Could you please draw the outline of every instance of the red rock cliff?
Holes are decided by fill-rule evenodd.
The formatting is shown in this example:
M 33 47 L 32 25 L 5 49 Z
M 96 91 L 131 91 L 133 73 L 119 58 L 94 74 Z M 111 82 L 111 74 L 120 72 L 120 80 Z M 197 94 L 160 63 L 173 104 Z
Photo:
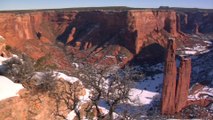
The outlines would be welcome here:
M 96 42 L 96 43 L 100 41 L 101 37 L 109 37 L 107 40 L 110 40 L 110 37 L 123 31 L 133 37 L 128 38 L 128 36 L 122 36 L 128 41 L 134 44 L 133 48 L 128 48 L 135 50 L 136 54 L 138 52 L 143 43 L 145 36 L 156 29 L 163 29 L 168 26 L 167 30 L 176 36 L 176 13 L 173 11 L 136 11 L 132 10 L 127 12 L 105 11 L 88 11 L 84 12 L 70 11 L 49 11 L 27 12 L 12 12 L 0 13 L 0 25 L 1 35 L 5 37 L 8 40 L 13 41 L 17 41 L 33 39 L 37 39 L 36 33 L 40 32 L 42 37 L 49 39 L 54 39 L 58 38 L 63 40 L 67 40 L 70 33 L 73 34 L 71 31 L 74 26 L 77 32 L 81 32 L 76 35 L 76 37 L 79 37 L 91 34 L 95 35 L 92 41 Z M 80 41 L 85 41 L 84 38 L 73 38 L 76 39 L 80 39 Z M 91 37 L 86 36 L 87 40 Z M 87 29 L 84 32 L 83 29 Z
M 191 64 L 191 60 L 192 59 L 188 58 L 181 57 L 180 62 L 180 66 L 178 71 L 177 73 L 176 62 L 176 57 L 175 59 L 176 53 L 176 48 L 175 41 L 173 40 L 169 40 L 168 43 L 166 59 L 165 63 L 164 74 L 164 79 L 162 95 L 162 106 L 161 110 L 162 114 L 167 114 L 171 115 L 179 112 L 184 108 L 188 106 L 193 104 L 197 104 L 203 106 L 209 105 L 208 104 L 212 101 L 207 98 L 202 99 L 195 101 L 188 100 L 189 91 L 191 76 L 191 72 L 192 68 Z
M 144 10 L 126 10 L 122 11 L 110 10 L 101 10 L 81 11 L 65 9 L 67 10 L 52 10 L 30 11 L 22 11 L 0 12 L 0 34 L 6 39 L 8 44 L 30 55 L 34 58 L 38 58 L 45 55 L 49 51 L 50 47 L 47 47 L 47 43 L 51 45 L 57 40 L 70 45 L 79 49 L 88 49 L 94 47 L 104 48 L 104 44 L 113 45 L 118 45 L 126 48 L 133 56 L 139 54 L 142 48 L 153 43 L 157 43 L 165 47 L 168 36 L 172 36 L 178 38 L 180 31 L 186 32 L 194 30 L 193 26 L 196 22 L 200 23 L 197 25 L 200 33 L 211 31 L 211 19 L 212 14 L 199 13 L 199 15 L 195 14 L 192 12 L 178 12 L 175 10 L 163 10 L 159 9 L 155 10 L 154 9 Z M 206 30 L 198 26 L 206 26 Z M 202 18 L 208 18 L 203 21 Z M 31 47 L 31 50 L 27 49 Z M 58 54 L 63 54 L 59 52 Z M 55 59 L 56 55 L 54 55 Z
M 177 36 L 176 24 L 176 12 L 174 11 L 130 11 L 128 16 L 128 20 L 131 21 L 127 24 L 129 24 L 129 29 L 136 32 L 136 36 L 134 49 L 137 55 L 140 51 L 143 46 L 144 42 L 147 42 L 146 39 L 149 34 L 154 31 L 159 31 L 164 29 L 172 35 L 175 36 Z
M 180 112 L 182 109 L 183 108 L 186 106 L 187 102 L 190 84 L 191 72 L 191 60 L 190 58 L 186 58 L 182 57 L 181 60 L 179 71 L 178 81 L 176 95 L 176 112 Z
M 161 108 L 162 114 L 174 114 L 175 112 L 175 103 L 176 85 L 176 78 L 177 74 L 176 65 L 175 52 L 176 48 L 175 41 L 171 39 L 171 40 L 168 41 L 168 43 L 166 59 L 164 71 L 165 71 L 164 74 L 163 91 L 162 92 L 162 106 Z

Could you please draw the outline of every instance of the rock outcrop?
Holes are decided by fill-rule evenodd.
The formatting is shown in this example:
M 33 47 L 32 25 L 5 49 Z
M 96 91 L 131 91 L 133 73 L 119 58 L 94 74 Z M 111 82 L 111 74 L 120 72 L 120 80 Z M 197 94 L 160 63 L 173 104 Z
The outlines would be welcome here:
M 175 98 L 176 102 L 176 112 L 180 112 L 182 109 L 183 108 L 187 105 L 188 93 L 190 85 L 191 73 L 191 60 L 192 59 L 188 58 L 181 57 L 181 61 L 179 69 L 179 74 L 177 84 L 177 88 L 175 89 L 177 89 Z
M 180 29 L 183 33 L 187 33 L 192 34 L 192 33 L 196 34 L 203 33 L 201 34 L 211 33 L 213 25 L 212 22 L 213 14 L 212 14 L 213 12 L 209 12 L 204 10 L 203 12 L 201 9 L 201 11 L 197 9 L 198 10 L 194 9 L 193 11 L 193 9 L 189 10 L 185 9 L 186 10 L 182 9 L 184 10 L 178 9 L 180 10 L 176 10 L 178 11 L 178 15 L 180 16 Z
M 134 49 L 135 54 L 139 53 L 143 46 L 145 42 L 151 42 L 146 40 L 148 36 L 151 32 L 156 31 L 158 32 L 162 30 L 165 30 L 173 36 L 177 36 L 178 35 L 176 25 L 177 25 L 176 20 L 176 12 L 172 10 L 170 11 L 130 11 L 128 17 L 129 23 L 129 29 L 133 32 L 135 32 L 136 37 L 133 43 L 132 44 L 132 39 L 126 40 L 127 41 L 131 40 L 131 44 L 127 44 L 129 45 L 133 44 L 135 46 L 128 46 L 132 48 L 129 49 Z M 162 46 L 162 43 L 158 43 L 161 44 Z M 144 16 L 146 17 L 143 17 Z
M 86 113 L 84 111 L 90 102 L 91 101 L 85 101 L 81 103 L 81 99 L 86 95 L 86 90 L 85 88 L 79 80 L 73 83 L 65 81 L 65 80 L 61 78 L 58 80 L 54 80 L 55 87 L 49 91 L 44 90 L 49 88 L 47 86 L 43 87 L 39 84 L 39 81 L 32 81 L 32 82 L 29 87 L 32 89 L 23 89 L 18 92 L 19 96 L 10 98 L 0 101 L 0 120 L 59 120 L 66 119 L 68 114 L 68 113 L 72 111 L 73 104 L 78 104 L 82 120 Z M 77 117 L 75 117 L 75 113 L 73 113 L 73 118 L 77 119 Z M 54 83 L 49 83 L 49 84 L 53 84 Z M 39 89 L 35 89 L 38 88 L 39 86 Z M 76 103 L 73 102 L 75 101 Z
M 162 109 L 161 107 L 162 114 L 168 114 L 166 113 L 173 114 L 174 114 L 176 110 L 175 111 L 175 106 L 176 88 L 176 81 L 177 71 L 176 64 L 176 60 L 175 56 L 176 56 L 175 52 L 176 48 L 175 41 L 171 39 L 168 42 L 167 53 L 166 57 L 166 61 L 164 71 L 164 82 L 162 94 Z
M 185 56 L 180 56 L 180 65 L 178 70 L 177 72 L 176 61 L 176 47 L 175 42 L 173 39 L 169 39 L 171 40 L 168 40 L 168 44 L 166 58 L 164 72 L 164 79 L 162 95 L 162 102 L 161 113 L 164 114 L 171 115 L 179 112 L 184 108 L 191 105 L 197 105 L 206 106 L 213 101 L 211 99 L 207 97 L 193 100 L 188 98 L 189 94 L 189 91 L 193 93 L 193 91 L 194 93 L 196 88 L 203 87 L 203 85 L 199 86 L 194 86 L 194 87 L 191 91 L 189 90 L 190 86 L 191 75 L 192 67 L 191 62 L 191 58 L 183 57 Z
M 76 28 L 74 27 L 73 27 L 70 34 L 69 35 L 69 36 L 66 43 L 67 44 L 71 43 L 73 41 L 75 32 L 76 32 Z
M 188 58 L 181 57 L 181 61 L 179 70 L 177 73 L 176 60 L 176 49 L 175 40 L 170 39 L 168 42 L 167 52 L 165 66 L 164 75 L 164 79 L 162 95 L 162 106 L 161 110 L 162 114 L 173 114 L 182 110 L 187 104 L 188 94 L 190 82 L 191 70 L 191 60 L 192 59 Z

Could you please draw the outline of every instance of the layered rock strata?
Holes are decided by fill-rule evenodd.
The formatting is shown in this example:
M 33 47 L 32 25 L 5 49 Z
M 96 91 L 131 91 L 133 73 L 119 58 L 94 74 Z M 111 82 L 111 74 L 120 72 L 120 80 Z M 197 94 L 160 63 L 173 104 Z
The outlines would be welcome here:
M 170 36 L 178 38 L 178 42 L 177 46 L 187 42 L 187 38 L 185 33 L 190 34 L 195 33 L 204 34 L 213 32 L 212 29 L 213 25 L 212 19 L 213 15 L 211 11 L 205 10 L 200 10 L 186 9 L 145 9 L 109 10 L 95 9 L 85 10 L 66 9 L 62 10 L 44 10 L 22 11 L 16 11 L 0 12 L 0 35 L 7 39 L 7 44 L 31 56 L 32 58 L 37 59 L 50 53 L 48 52 L 53 50 L 52 57 L 58 66 L 67 67 L 69 65 L 63 52 L 54 47 L 55 43 L 62 42 L 64 45 L 71 46 L 70 52 L 73 54 L 80 57 L 79 59 L 84 58 L 88 59 L 87 61 L 97 62 L 97 60 L 104 62 L 103 56 L 106 56 L 116 53 L 115 58 L 122 56 L 122 58 L 127 57 L 127 59 L 122 60 L 122 62 L 131 60 L 135 56 L 141 53 L 142 49 L 154 43 L 160 44 L 161 46 L 166 47 L 167 43 L 167 38 Z M 114 50 L 118 46 L 128 50 L 128 54 L 119 54 L 123 51 L 114 52 L 113 49 L 109 48 L 110 45 L 115 46 Z M 112 59 L 115 63 L 119 62 L 119 59 Z M 149 53 L 153 56 L 159 55 L 154 53 Z M 140 60 L 141 56 L 138 57 Z M 97 50 L 102 50 L 98 52 Z

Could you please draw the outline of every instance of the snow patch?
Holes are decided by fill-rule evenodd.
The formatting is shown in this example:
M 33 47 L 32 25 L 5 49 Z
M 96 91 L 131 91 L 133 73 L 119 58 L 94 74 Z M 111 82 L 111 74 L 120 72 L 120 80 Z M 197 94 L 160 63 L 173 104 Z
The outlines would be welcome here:
M 75 117 L 76 115 L 73 109 L 67 116 L 67 120 L 73 120 Z
M 194 55 L 203 54 L 209 52 L 210 50 L 208 47 L 212 45 L 212 42 L 210 41 L 203 41 L 207 44 L 206 45 L 196 44 L 192 47 L 185 47 L 179 48 L 176 50 L 181 51 L 181 56 L 188 55 Z
M 152 76 L 147 77 L 143 80 L 140 81 L 142 82 L 138 82 L 136 85 L 136 88 L 143 90 L 146 90 L 156 92 L 160 92 L 160 90 L 161 86 L 160 86 L 163 82 L 163 73 L 159 73 L 161 74 L 157 74 L 151 77 Z
M 190 95 L 189 94 L 188 99 L 191 100 L 196 100 L 203 99 L 208 97 L 212 97 L 213 99 L 213 88 L 210 88 L 206 86 L 200 90 L 198 90 L 194 92 L 196 94 Z
M 85 89 L 86 93 L 84 96 L 80 96 L 79 99 L 80 99 L 81 103 L 85 103 L 90 100 L 89 98 L 90 94 L 90 90 L 89 89 Z
M 73 83 L 80 80 L 78 78 L 69 76 L 63 73 L 57 72 L 55 72 L 56 78 L 57 79 L 61 79 L 61 78 L 65 80 L 66 81 L 71 82 L 69 83 Z
M 184 51 L 185 54 L 190 55 L 194 55 L 198 52 L 196 51 L 191 51 L 188 50 Z
M 212 45 L 212 41 L 203 41 L 209 45 Z
M 1 100 L 15 96 L 18 96 L 17 92 L 21 89 L 25 88 L 20 84 L 14 83 L 9 79 L 3 76 L 0 76 L 0 100 Z M 8 58 L 0 57 L 0 66 L 2 66 L 2 63 L 7 60 L 11 59 L 12 57 L 10 58 Z M 16 56 L 12 56 L 14 57 Z
M 18 56 L 13 54 L 12 56 L 8 58 L 0 56 L 0 65 L 3 65 L 3 62 L 9 60 L 13 58 L 15 58 L 19 59 Z
M 107 58 L 115 58 L 115 56 L 109 55 L 104 56 Z
M 9 79 L 3 76 L 0 76 L 0 100 L 1 100 L 15 96 L 18 96 L 17 92 L 22 89 L 25 88 L 20 84 L 14 83 Z
M 77 63 L 72 63 L 72 64 L 75 68 L 79 68 L 79 64 Z
M 4 61 L 9 60 L 9 58 L 5 58 L 0 56 L 0 65 L 2 65 Z
M 151 104 L 151 101 L 152 103 L 154 97 L 160 94 L 156 92 L 153 92 L 145 90 L 141 90 L 134 88 L 133 87 L 130 91 L 129 96 L 131 100 L 129 103 L 134 106 L 139 106 L 147 104 Z

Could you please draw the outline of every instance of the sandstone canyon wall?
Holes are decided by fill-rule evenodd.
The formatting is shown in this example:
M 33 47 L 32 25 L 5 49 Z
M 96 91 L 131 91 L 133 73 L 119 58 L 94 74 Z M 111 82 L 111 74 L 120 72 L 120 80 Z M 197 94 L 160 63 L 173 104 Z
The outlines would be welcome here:
M 58 57 L 62 58 L 64 56 L 60 56 L 61 52 L 55 48 L 48 46 L 54 45 L 55 42 L 59 41 L 81 50 L 89 49 L 93 47 L 98 48 L 105 48 L 104 45 L 117 45 L 126 48 L 133 56 L 139 54 L 143 48 L 153 43 L 157 43 L 164 47 L 167 45 L 167 40 L 170 36 L 178 38 L 177 43 L 184 40 L 185 33 L 196 31 L 200 33 L 208 33 L 212 32 L 213 24 L 212 20 L 213 12 L 202 11 L 197 14 L 192 10 L 187 12 L 173 9 L 163 10 L 165 9 L 125 10 L 83 10 L 66 9 L 62 10 L 52 10 L 18 11 L 0 12 L 0 35 L 6 38 L 8 44 L 30 55 L 36 59 L 49 53 L 47 51 L 58 51 L 54 58 Z M 118 50 L 121 48 L 116 48 L 114 49 Z
M 212 25 L 213 21 L 213 13 L 212 15 L 213 11 L 211 10 L 210 9 L 208 13 L 207 11 L 204 12 L 200 10 L 187 10 L 189 11 L 185 10 L 179 10 L 178 14 L 178 18 L 180 25 L 180 31 L 184 32 L 185 33 L 191 34 L 192 33 L 197 34 L 201 33 L 204 34 L 208 33 L 212 33 L 213 27 Z
M 0 25 L 1 35 L 5 37 L 8 41 L 16 41 L 37 39 L 37 32 L 40 32 L 42 37 L 52 40 L 58 39 L 63 42 L 67 41 L 67 40 L 72 28 L 76 27 L 75 41 L 86 42 L 92 42 L 92 44 L 97 44 L 100 42 L 105 42 L 109 40 L 114 37 L 120 36 L 123 41 L 119 42 L 134 52 L 138 53 L 140 48 L 143 44 L 144 38 L 151 32 L 155 30 L 159 30 L 163 29 L 168 26 L 167 30 L 176 36 L 176 13 L 173 11 L 136 11 L 82 11 L 81 12 L 75 11 L 64 11 L 59 12 L 55 11 L 40 11 L 28 12 L 26 11 L 22 12 L 18 12 L 0 13 Z

